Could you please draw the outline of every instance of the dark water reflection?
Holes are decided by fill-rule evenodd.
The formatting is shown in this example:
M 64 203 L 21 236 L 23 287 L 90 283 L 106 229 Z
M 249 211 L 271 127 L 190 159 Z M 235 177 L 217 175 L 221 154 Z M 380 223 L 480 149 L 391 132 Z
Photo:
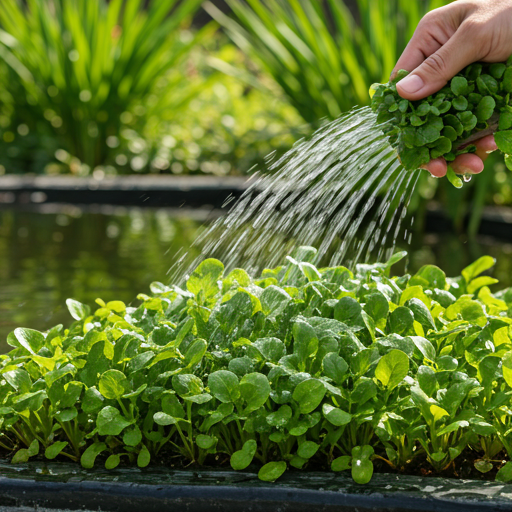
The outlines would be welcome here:
M 182 249 L 189 250 L 191 244 L 211 215 L 205 211 L 149 210 L 116 208 L 104 209 L 99 212 L 84 212 L 73 206 L 57 212 L 32 212 L 13 210 L 0 210 L 0 353 L 7 350 L 4 340 L 10 331 L 21 326 L 44 330 L 58 323 L 68 324 L 71 320 L 65 305 L 65 299 L 71 297 L 92 305 L 97 297 L 107 300 L 117 299 L 131 303 L 139 292 L 148 292 L 149 283 L 156 280 L 167 282 L 166 274 Z M 426 235 L 413 241 L 407 271 L 414 272 L 426 262 L 440 265 L 449 276 L 458 275 L 464 267 L 482 255 L 490 254 L 499 260 L 494 273 L 503 286 L 512 286 L 512 244 L 506 244 L 483 238 L 471 243 L 455 236 L 442 236 Z M 396 269 L 402 273 L 404 267 Z
M 182 248 L 189 248 L 204 223 L 205 212 L 196 212 L 188 215 L 178 212 L 118 208 L 96 213 L 84 213 L 80 209 L 71 207 L 57 213 L 41 213 L 10 210 L 0 212 L 0 352 L 6 352 L 4 341 L 7 333 L 20 326 L 43 330 L 59 323 L 67 324 L 71 321 L 64 299 L 71 297 L 91 305 L 97 297 L 107 300 L 118 299 L 130 304 L 139 292 L 148 292 L 149 284 L 156 280 L 165 281 L 167 272 Z

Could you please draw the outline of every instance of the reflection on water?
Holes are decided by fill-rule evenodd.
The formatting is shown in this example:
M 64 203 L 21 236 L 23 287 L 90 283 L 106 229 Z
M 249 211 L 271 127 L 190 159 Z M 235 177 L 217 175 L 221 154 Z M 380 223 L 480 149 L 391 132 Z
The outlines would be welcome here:
M 200 210 L 186 211 L 152 210 L 113 208 L 96 213 L 84 212 L 74 206 L 53 213 L 27 212 L 15 210 L 0 211 L 0 353 L 9 349 L 4 341 L 9 331 L 21 326 L 44 330 L 58 323 L 69 324 L 72 320 L 65 306 L 65 298 L 72 297 L 91 306 L 98 296 L 106 301 L 116 299 L 131 303 L 139 292 L 147 292 L 149 284 L 156 280 L 167 282 L 167 272 L 183 249 L 191 251 L 191 244 L 209 217 L 208 213 Z M 407 271 L 413 273 L 424 264 L 430 263 L 438 265 L 450 276 L 459 275 L 463 268 L 484 254 L 494 256 L 498 261 L 493 275 L 501 281 L 500 287 L 512 286 L 512 244 L 498 243 L 491 239 L 482 238 L 475 242 L 469 242 L 453 235 L 427 236 L 413 240 L 412 247 L 400 247 L 410 252 Z M 404 271 L 403 267 L 395 270 L 400 273 Z
M 118 299 L 130 304 L 139 292 L 148 292 L 149 283 L 156 280 L 165 281 L 167 272 L 181 249 L 188 248 L 197 235 L 207 213 L 196 212 L 192 215 L 161 210 L 149 210 L 116 208 L 102 213 L 84 213 L 80 209 L 72 207 L 56 213 L 23 212 L 14 210 L 0 211 L 0 353 L 8 349 L 4 341 L 9 331 L 21 326 L 43 330 L 59 323 L 69 324 L 71 319 L 65 305 L 65 299 L 71 297 L 91 305 L 97 297 L 107 300 Z

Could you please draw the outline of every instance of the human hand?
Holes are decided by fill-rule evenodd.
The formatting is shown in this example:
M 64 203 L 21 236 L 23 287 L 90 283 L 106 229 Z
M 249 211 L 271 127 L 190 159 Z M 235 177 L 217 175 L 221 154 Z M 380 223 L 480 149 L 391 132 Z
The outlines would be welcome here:
M 458 0 L 446 6 L 431 11 L 420 22 L 413 37 L 395 66 L 391 77 L 392 79 L 401 68 L 412 72 L 397 84 L 397 91 L 402 97 L 412 101 L 424 98 L 440 90 L 454 76 L 465 67 L 476 61 L 491 62 L 503 62 L 512 54 L 512 0 Z M 463 154 L 450 164 L 456 173 L 463 174 L 467 173 L 476 174 L 483 170 L 485 160 L 489 154 L 497 149 L 493 136 L 491 135 L 473 143 L 478 147 L 476 153 Z M 440 158 L 432 161 L 424 167 L 434 176 L 441 177 L 447 173 L 447 162 Z

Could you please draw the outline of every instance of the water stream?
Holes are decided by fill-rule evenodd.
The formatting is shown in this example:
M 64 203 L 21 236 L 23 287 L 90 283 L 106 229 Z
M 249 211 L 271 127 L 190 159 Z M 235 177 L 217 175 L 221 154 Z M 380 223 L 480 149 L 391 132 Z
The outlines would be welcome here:
M 380 129 L 370 108 L 358 108 L 323 126 L 309 139 L 300 141 L 284 156 L 274 161 L 268 160 L 268 171 L 255 177 L 250 187 L 225 216 L 218 220 L 195 241 L 194 246 L 200 250 L 201 256 L 193 260 L 185 254 L 170 272 L 172 280 L 182 276 L 206 257 L 215 257 L 222 260 L 227 268 L 242 266 L 254 272 L 280 264 L 297 246 L 310 245 L 318 249 L 316 264 L 322 265 L 349 265 L 355 261 L 387 258 L 392 252 L 419 174 L 404 170 Z

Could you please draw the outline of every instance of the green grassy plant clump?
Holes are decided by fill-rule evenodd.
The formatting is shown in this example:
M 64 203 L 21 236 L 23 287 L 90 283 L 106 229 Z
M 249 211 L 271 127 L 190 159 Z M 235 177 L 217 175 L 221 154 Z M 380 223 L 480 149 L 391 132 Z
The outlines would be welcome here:
M 208 26 L 193 37 L 183 38 L 180 28 L 187 25 L 200 6 L 202 0 L 161 0 L 142 3 L 138 0 L 78 0 L 69 2 L 65 0 L 4 0 L 0 4 L 0 132 L 7 149 L 8 157 L 25 169 L 29 166 L 37 169 L 53 159 L 52 153 L 60 150 L 60 160 L 64 160 L 67 153 L 91 169 L 106 162 L 116 144 L 115 139 L 134 105 L 142 103 L 146 106 L 154 101 L 153 89 L 160 79 L 178 66 L 191 47 L 213 31 Z M 179 108 L 179 100 L 173 106 Z M 1 160 L 9 162 L 3 155 Z
M 24 328 L 16 329 L 6 340 L 14 348 L 0 359 L 0 443 L 16 464 L 37 456 L 76 460 L 89 469 L 100 462 L 110 469 L 122 463 L 146 467 L 150 462 L 171 465 L 194 463 L 208 465 L 230 464 L 234 470 L 244 470 L 254 463 L 262 480 L 275 481 L 288 467 L 350 471 L 356 483 L 369 482 L 375 469 L 411 470 L 428 465 L 436 472 L 449 471 L 462 459 L 471 460 L 481 473 L 498 470 L 498 480 L 512 480 L 512 425 L 512 289 L 493 294 L 489 287 L 497 281 L 483 274 L 495 261 L 484 256 L 451 280 L 436 266 L 426 265 L 413 276 L 390 277 L 390 267 L 405 255 L 400 252 L 385 264 L 357 265 L 355 272 L 343 267 L 317 269 L 312 263 L 316 250 L 303 247 L 281 267 L 265 270 L 257 279 L 238 268 L 225 275 L 222 262 L 208 258 L 191 274 L 183 288 L 155 283 L 151 286 L 152 295 L 139 295 L 139 307 L 98 300 L 99 308 L 93 314 L 88 306 L 70 299 L 67 305 L 75 321 L 68 330 L 59 325 L 44 333 Z
M 451 162 L 460 154 L 476 151 L 476 147 L 471 144 L 463 144 L 480 132 L 497 132 L 495 136 L 498 147 L 506 156 L 505 160 L 508 167 L 512 169 L 512 109 L 511 101 L 512 83 L 512 58 L 506 63 L 485 64 L 476 63 L 467 67 L 451 80 L 447 86 L 437 93 L 419 101 L 409 101 L 400 97 L 396 88 L 396 83 L 407 75 L 407 71 L 400 71 L 395 79 L 386 84 L 376 84 L 371 88 L 372 100 L 371 107 L 378 115 L 378 123 L 385 123 L 384 131 L 389 135 L 391 144 L 397 149 L 401 162 L 407 170 L 414 170 L 427 163 L 432 159 L 442 157 Z

